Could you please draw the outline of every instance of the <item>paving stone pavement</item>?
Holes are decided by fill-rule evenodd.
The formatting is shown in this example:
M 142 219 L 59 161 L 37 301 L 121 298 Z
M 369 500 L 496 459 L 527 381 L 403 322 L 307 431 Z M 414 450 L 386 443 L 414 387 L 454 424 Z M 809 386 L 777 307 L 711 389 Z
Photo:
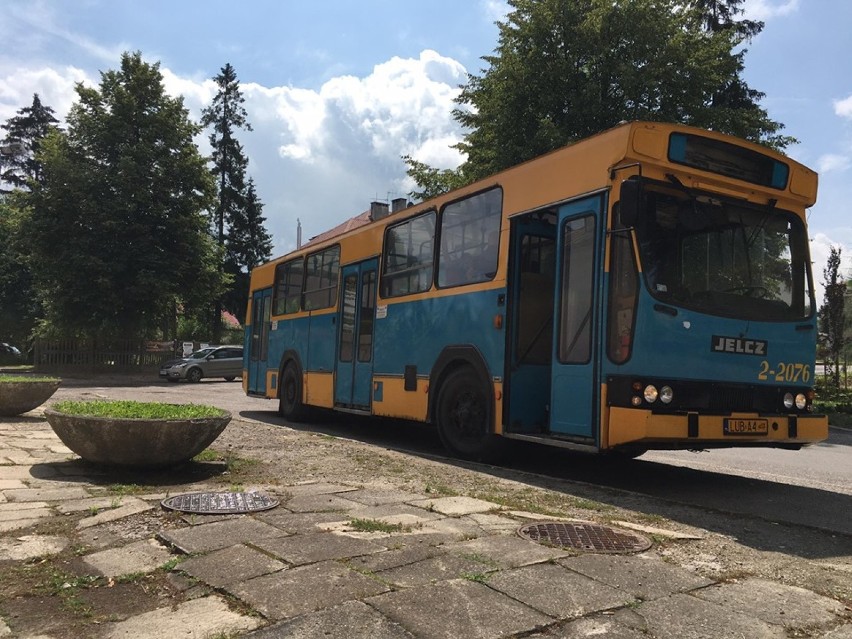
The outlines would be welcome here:
M 43 419 L 26 418 L 24 430 L 0 421 L 0 571 L 22 564 L 36 565 L 46 557 L 78 546 L 77 574 L 119 586 L 122 578 L 167 570 L 168 580 L 185 595 L 180 602 L 139 600 L 91 631 L 98 638 L 168 639 L 172 637 L 337 638 L 368 637 L 378 639 L 535 637 L 541 639 L 600 636 L 615 639 L 789 638 L 851 639 L 850 611 L 837 601 L 803 589 L 755 578 L 716 582 L 665 561 L 650 552 L 633 555 L 579 554 L 525 540 L 514 532 L 537 515 L 462 496 L 438 497 L 398 490 L 314 481 L 278 489 L 273 494 L 282 504 L 274 510 L 228 517 L 195 515 L 143 534 L 123 535 L 111 527 L 159 512 L 161 495 L 105 497 L 103 470 L 87 466 L 67 467 L 69 456 Z M 10 602 L 0 600 L 0 637 L 37 636 L 23 634 L 6 609 Z M 387 529 L 369 533 L 352 524 L 356 519 L 386 522 Z M 48 522 L 72 521 L 62 534 L 33 532 Z M 187 486 L 185 492 L 216 491 L 202 482 Z M 42 637 L 57 639 L 46 624 Z

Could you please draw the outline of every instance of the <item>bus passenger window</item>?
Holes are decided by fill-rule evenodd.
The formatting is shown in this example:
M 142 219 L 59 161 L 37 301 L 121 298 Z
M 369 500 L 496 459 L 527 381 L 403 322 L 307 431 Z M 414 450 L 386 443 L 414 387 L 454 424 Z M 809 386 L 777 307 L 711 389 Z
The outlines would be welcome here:
M 312 310 L 333 307 L 336 303 L 339 271 L 340 251 L 340 245 L 335 245 L 322 251 L 307 256 L 307 263 L 303 304 L 304 310 Z
M 273 304 L 273 314 L 278 315 L 293 313 L 300 311 L 300 302 L 304 277 L 304 265 L 301 257 L 287 262 L 277 265 L 275 271 L 274 299 Z
M 472 196 L 444 207 L 441 216 L 441 248 L 439 262 L 438 287 L 449 287 L 492 280 L 497 272 L 502 206 L 502 189 L 496 188 L 489 191 Z
M 393 297 L 426 291 L 432 287 L 434 253 L 435 212 L 431 211 L 425 214 L 388 228 L 385 236 L 381 285 L 382 297 Z

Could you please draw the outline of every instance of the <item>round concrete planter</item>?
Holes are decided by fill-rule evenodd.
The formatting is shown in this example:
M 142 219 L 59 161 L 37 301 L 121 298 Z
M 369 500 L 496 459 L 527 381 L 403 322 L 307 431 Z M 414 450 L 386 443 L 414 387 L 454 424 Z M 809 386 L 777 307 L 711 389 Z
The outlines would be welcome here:
M 173 465 L 190 459 L 202 451 L 220 435 L 231 419 L 231 414 L 225 410 L 221 416 L 191 419 L 141 419 L 83 416 L 64 413 L 48 408 L 45 412 L 45 416 L 54 431 L 65 445 L 85 460 L 101 464 L 140 467 L 153 467 Z
M 35 379 L 24 381 L 0 381 L 0 416 L 15 416 L 29 411 L 41 405 L 54 394 L 61 384 L 61 380 L 53 379 Z

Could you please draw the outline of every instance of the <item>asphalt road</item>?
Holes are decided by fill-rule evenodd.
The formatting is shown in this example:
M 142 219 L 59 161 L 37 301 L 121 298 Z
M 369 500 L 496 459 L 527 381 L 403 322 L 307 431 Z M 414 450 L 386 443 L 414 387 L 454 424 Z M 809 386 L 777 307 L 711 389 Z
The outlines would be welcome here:
M 501 466 L 482 466 L 483 471 L 493 473 L 522 472 L 532 483 L 547 484 L 549 479 L 572 482 L 577 486 L 608 487 L 640 496 L 649 496 L 667 503 L 681 504 L 710 511 L 738 514 L 771 522 L 796 524 L 852 536 L 852 431 L 832 428 L 828 441 L 799 451 L 748 449 L 710 451 L 701 453 L 651 451 L 635 460 L 605 463 L 599 456 L 577 454 L 556 448 L 513 442 L 512 456 Z M 153 380 L 149 385 L 92 387 L 65 384 L 56 397 L 87 395 L 157 401 L 208 403 L 230 410 L 236 415 L 273 424 L 286 423 L 275 413 L 277 402 L 244 396 L 239 381 L 204 380 L 199 384 L 182 383 L 172 384 Z M 296 428 L 344 437 L 417 455 L 441 459 L 450 464 L 459 462 L 446 458 L 434 429 L 418 424 L 401 424 L 387 420 L 359 418 L 341 414 L 332 414 L 310 424 L 290 425 Z M 600 499 L 599 489 L 593 497 Z

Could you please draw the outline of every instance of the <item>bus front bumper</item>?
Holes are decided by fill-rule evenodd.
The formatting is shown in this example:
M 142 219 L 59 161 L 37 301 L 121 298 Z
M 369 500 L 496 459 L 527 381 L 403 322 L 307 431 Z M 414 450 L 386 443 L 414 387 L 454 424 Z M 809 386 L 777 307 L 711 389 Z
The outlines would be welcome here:
M 607 447 L 635 445 L 651 449 L 738 447 L 743 446 L 792 447 L 824 441 L 828 436 L 828 418 L 824 415 L 770 415 L 754 413 L 735 413 L 728 415 L 700 415 L 696 413 L 661 414 L 648 410 L 617 407 L 609 407 Z

